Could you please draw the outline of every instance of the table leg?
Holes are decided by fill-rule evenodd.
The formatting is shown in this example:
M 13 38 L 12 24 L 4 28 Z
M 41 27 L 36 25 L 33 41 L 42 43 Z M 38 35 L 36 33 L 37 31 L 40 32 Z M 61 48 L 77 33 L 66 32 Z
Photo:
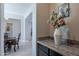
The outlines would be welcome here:
M 4 53 L 6 56 L 6 47 L 4 45 Z
M 16 52 L 16 45 L 14 45 L 14 52 Z

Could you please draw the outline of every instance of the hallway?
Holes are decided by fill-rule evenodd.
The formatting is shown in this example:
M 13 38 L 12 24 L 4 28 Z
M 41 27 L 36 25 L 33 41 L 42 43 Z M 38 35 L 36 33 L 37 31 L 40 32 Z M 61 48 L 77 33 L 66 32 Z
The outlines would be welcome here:
M 15 53 L 13 49 L 12 48 L 11 52 L 9 52 L 8 51 L 7 56 L 32 56 L 32 42 L 30 41 L 28 42 L 21 42 L 20 45 L 19 51 L 18 49 Z

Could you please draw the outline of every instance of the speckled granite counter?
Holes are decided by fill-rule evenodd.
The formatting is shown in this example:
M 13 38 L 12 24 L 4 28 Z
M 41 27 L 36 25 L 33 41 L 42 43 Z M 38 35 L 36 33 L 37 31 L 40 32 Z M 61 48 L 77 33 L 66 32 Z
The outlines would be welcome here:
M 65 56 L 79 56 L 79 46 L 77 45 L 67 45 L 55 46 L 54 41 L 50 39 L 40 39 L 42 40 L 38 40 L 37 43 L 38 43 L 49 48 L 50 49 L 51 49 Z

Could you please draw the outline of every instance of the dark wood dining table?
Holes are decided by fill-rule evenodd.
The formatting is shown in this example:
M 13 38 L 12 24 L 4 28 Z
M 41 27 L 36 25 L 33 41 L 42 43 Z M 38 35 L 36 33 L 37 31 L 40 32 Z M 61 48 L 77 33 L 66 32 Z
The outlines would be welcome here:
M 9 37 L 6 39 L 4 39 L 4 51 L 5 49 L 5 47 L 7 44 L 10 49 L 11 49 L 12 45 L 14 46 L 14 50 L 16 53 L 16 39 L 18 38 L 14 37 Z M 6 52 L 7 51 L 5 51 L 5 52 Z

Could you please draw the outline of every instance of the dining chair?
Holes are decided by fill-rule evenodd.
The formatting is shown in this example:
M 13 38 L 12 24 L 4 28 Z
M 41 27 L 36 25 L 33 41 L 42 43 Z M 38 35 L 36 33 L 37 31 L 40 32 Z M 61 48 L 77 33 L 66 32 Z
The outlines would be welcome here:
M 19 42 L 21 34 L 20 32 L 18 35 L 18 37 L 16 43 L 18 50 L 19 48 Z
M 13 37 L 9 38 L 8 39 L 10 40 L 5 40 L 4 49 L 5 55 L 7 51 L 6 50 L 7 47 L 10 52 L 13 45 L 14 47 L 14 52 L 16 52 L 16 46 L 19 50 L 19 42 L 21 33 L 19 33 L 18 36 L 18 38 Z
M 16 46 L 19 50 L 19 42 L 21 34 L 20 32 L 18 35 L 18 39 L 17 37 L 15 42 L 15 39 L 12 44 L 13 46 L 14 44 L 14 50 L 16 53 Z
M 4 39 L 8 39 L 8 33 L 4 33 Z
M 14 46 L 14 50 L 16 53 L 16 46 L 19 50 L 19 42 L 21 33 L 19 33 L 18 36 L 18 38 L 11 39 L 11 47 Z
M 11 49 L 10 42 L 8 40 L 8 33 L 4 33 L 4 55 L 5 53 L 5 56 L 8 51 L 12 51 L 11 50 L 10 47 Z

